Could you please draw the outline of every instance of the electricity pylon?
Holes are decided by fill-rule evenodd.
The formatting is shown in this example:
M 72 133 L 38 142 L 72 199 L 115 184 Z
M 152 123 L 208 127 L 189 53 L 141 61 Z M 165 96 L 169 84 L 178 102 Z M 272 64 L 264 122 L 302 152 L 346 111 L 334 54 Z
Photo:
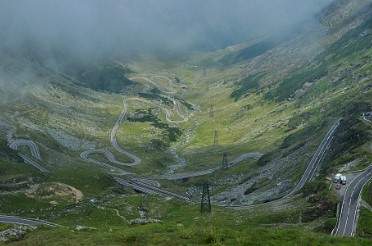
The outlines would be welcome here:
M 214 117 L 214 106 L 215 105 L 211 104 L 209 110 L 209 117 L 212 118 Z
M 201 214 L 210 214 L 211 212 L 211 205 L 210 198 L 209 185 L 208 183 L 204 183 L 202 187 L 202 191 L 201 206 Z
M 218 145 L 219 141 L 218 136 L 218 132 L 216 129 L 214 132 L 214 140 L 213 141 L 214 145 Z
M 223 153 L 222 166 L 225 170 L 226 169 L 230 166 L 229 165 L 227 157 L 228 156 L 227 153 Z

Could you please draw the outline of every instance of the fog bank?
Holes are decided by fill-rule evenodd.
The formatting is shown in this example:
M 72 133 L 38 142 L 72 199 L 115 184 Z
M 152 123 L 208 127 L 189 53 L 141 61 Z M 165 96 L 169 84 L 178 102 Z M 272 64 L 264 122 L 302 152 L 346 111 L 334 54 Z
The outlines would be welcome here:
M 180 52 L 199 49 L 215 49 L 243 41 L 258 34 L 279 33 L 289 29 L 310 18 L 320 11 L 330 0 L 213 0 L 61 0 L 1 0 L 0 5 L 0 36 L 2 40 L 1 45 L 7 49 L 19 50 L 28 49 L 41 49 L 46 52 L 50 51 L 82 56 L 123 55 L 146 52 Z

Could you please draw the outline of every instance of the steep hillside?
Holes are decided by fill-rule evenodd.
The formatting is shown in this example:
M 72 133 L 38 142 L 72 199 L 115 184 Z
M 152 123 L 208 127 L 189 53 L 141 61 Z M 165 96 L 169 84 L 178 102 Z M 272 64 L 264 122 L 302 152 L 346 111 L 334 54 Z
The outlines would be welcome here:
M 44 219 L 65 227 L 42 227 L 26 234 L 24 240 L 12 241 L 9 245 L 56 245 L 60 244 L 103 245 L 187 244 L 250 245 L 295 245 L 302 244 L 369 245 L 371 241 L 367 208 L 361 212 L 357 235 L 364 238 L 350 239 L 332 238 L 328 235 L 337 225 L 337 204 L 342 201 L 339 191 L 332 184 L 332 175 L 340 171 L 354 178 L 355 171 L 367 168 L 372 160 L 370 112 L 372 105 L 372 0 L 338 0 L 320 13 L 316 19 L 305 23 L 291 33 L 273 37 L 258 37 L 247 42 L 213 52 L 195 54 L 185 59 L 161 61 L 147 57 L 125 63 L 118 60 L 96 61 L 72 61 L 66 57 L 58 62 L 45 61 L 38 56 L 7 53 L 0 58 L 1 92 L 0 108 L 0 214 Z M 211 215 L 200 216 L 199 205 L 202 186 L 209 183 L 213 211 Z M 80 199 L 70 199 L 72 193 Z

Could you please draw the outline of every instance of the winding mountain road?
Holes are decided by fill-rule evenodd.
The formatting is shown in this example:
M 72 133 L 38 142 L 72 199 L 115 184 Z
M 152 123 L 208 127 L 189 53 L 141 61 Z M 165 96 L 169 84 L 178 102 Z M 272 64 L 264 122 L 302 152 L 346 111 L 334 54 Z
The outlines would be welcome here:
M 316 171 L 319 167 L 326 153 L 329 149 L 337 129 L 340 125 L 342 119 L 338 119 L 331 127 L 325 136 L 315 152 L 299 182 L 296 185 L 288 194 L 278 199 L 269 202 L 263 203 L 267 205 L 279 207 L 288 202 L 288 198 L 290 198 L 296 193 L 303 188 L 306 183 L 311 181 L 315 175 Z M 199 172 L 179 174 L 174 175 L 162 176 L 162 178 L 172 180 L 182 179 L 192 177 L 200 176 L 212 173 L 216 171 L 221 168 L 217 168 L 213 169 L 205 170 Z M 238 157 L 228 165 L 235 165 L 244 160 L 248 158 L 259 158 L 259 153 L 247 153 Z M 263 204 L 258 204 L 250 205 L 224 205 L 216 204 L 216 205 L 227 208 L 240 209 L 254 208 Z
M 318 147 L 312 158 L 309 163 L 300 181 L 296 185 L 288 194 L 276 199 L 269 202 L 266 202 L 262 204 L 244 205 L 219 205 L 226 208 L 241 209 L 255 208 L 262 205 L 275 207 L 279 207 L 288 202 L 289 199 L 296 193 L 303 188 L 303 187 L 307 182 L 311 181 L 320 165 L 326 153 L 329 149 L 333 139 L 336 131 L 340 125 L 342 119 L 338 119 L 331 127 L 330 129 L 324 137 L 321 143 Z
M 115 181 L 121 185 L 127 187 L 133 188 L 133 189 L 144 193 L 151 194 L 155 194 L 159 195 L 163 197 L 170 197 L 190 203 L 194 202 L 192 201 L 187 197 L 173 192 L 171 192 L 163 189 L 151 184 L 139 181 L 138 179 L 124 179 L 116 177 L 114 177 Z
M 170 110 L 166 108 L 162 107 L 159 108 L 161 108 L 165 111 L 166 117 L 166 119 L 169 123 L 178 124 L 187 122 L 189 120 L 189 116 L 184 116 L 186 115 L 181 114 L 180 110 L 180 106 L 179 102 L 178 102 L 173 98 L 168 97 L 168 99 L 172 100 L 174 107 L 173 106 L 173 111 L 176 112 L 179 117 L 183 119 L 181 120 L 172 120 L 170 119 L 172 114 Z
M 166 94 L 176 94 L 177 92 L 176 90 L 171 87 L 172 80 L 165 76 L 157 75 L 137 75 L 139 76 L 135 76 L 128 79 L 133 80 L 142 80 L 152 85 L 158 89 L 162 92 Z M 171 88 L 171 89 L 172 90 L 165 90 L 161 87 L 155 82 L 154 83 L 153 78 L 162 78 L 168 81 L 169 85 L 167 88 L 167 89 Z
M 155 178 L 157 179 L 172 180 L 178 180 L 196 177 L 202 176 L 214 173 L 215 172 L 222 169 L 222 166 L 221 166 L 213 168 L 199 171 L 191 172 L 189 172 L 173 174 L 164 175 L 157 177 Z M 248 159 L 258 159 L 264 154 L 256 152 L 251 152 L 249 153 L 245 153 L 239 156 L 229 163 L 228 167 L 232 167 Z
M 348 185 L 342 201 L 341 210 L 338 218 L 338 222 L 335 228 L 332 233 L 333 235 L 340 236 L 354 236 L 357 227 L 358 217 L 360 202 L 361 193 L 363 188 L 372 178 L 372 164 L 367 169 L 351 181 Z
M 165 94 L 176 94 L 177 92 L 176 90 L 171 87 L 172 81 L 171 79 L 165 76 L 161 75 L 139 75 L 137 76 L 129 78 L 132 80 L 141 80 L 145 81 L 150 84 L 151 84 Z M 189 117 L 184 115 L 180 113 L 180 104 L 173 97 L 169 96 L 165 96 L 165 97 L 173 102 L 174 108 L 173 106 L 173 111 L 177 113 L 180 118 L 181 116 L 182 120 L 177 121 L 173 120 L 171 120 L 171 116 L 172 114 L 170 110 L 166 108 L 161 105 L 155 105 L 163 110 L 164 110 L 166 116 L 166 120 L 170 123 L 178 124 L 183 123 L 188 121 Z M 168 81 L 168 85 L 167 89 L 171 88 L 171 90 L 165 90 L 161 87 L 153 80 L 155 78 L 160 78 Z M 140 100 L 145 101 L 145 100 L 137 98 L 137 100 Z M 151 102 L 150 102 L 146 102 L 148 103 L 155 104 Z
M 150 104 L 160 108 L 165 112 L 166 121 L 170 123 L 177 124 L 185 122 L 189 120 L 189 116 L 184 116 L 180 111 L 180 107 L 177 101 L 173 97 L 165 96 L 173 102 L 173 111 L 177 113 L 182 119 L 178 121 L 171 119 L 172 114 L 170 110 L 162 106 L 138 97 L 127 98 L 123 98 L 123 108 L 119 116 L 110 132 L 110 142 L 113 148 L 118 152 L 128 157 L 132 161 L 127 163 L 118 161 L 113 154 L 107 149 L 94 150 L 94 149 L 83 151 L 80 156 L 83 160 L 108 168 L 112 172 L 118 171 L 119 175 L 126 175 L 130 173 L 106 163 L 90 158 L 88 156 L 97 153 L 103 154 L 111 163 L 118 165 L 126 166 L 131 167 L 138 165 L 142 162 L 141 158 L 132 153 L 120 146 L 117 140 L 117 134 L 119 130 L 125 119 L 128 112 L 127 100 L 135 100 Z M 157 86 L 155 82 L 150 78 L 144 77 L 134 77 L 130 79 L 142 79 L 156 86 Z M 162 91 L 168 94 L 172 94 L 176 93 L 176 91 Z M 161 76 L 152 76 L 152 78 L 165 78 L 167 77 Z M 171 83 L 171 79 L 167 78 L 169 83 Z
M 169 109 L 167 109 L 159 105 L 137 97 L 132 97 L 134 98 L 123 99 L 123 108 L 119 116 L 110 132 L 110 142 L 112 146 L 115 150 L 131 159 L 133 161 L 127 163 L 118 161 L 115 157 L 114 154 L 107 149 L 91 150 L 87 150 L 81 153 L 80 157 L 84 160 L 107 168 L 112 172 L 118 172 L 119 175 L 126 175 L 130 173 L 106 163 L 90 158 L 89 157 L 90 155 L 98 153 L 102 154 L 113 164 L 131 167 L 138 165 L 142 162 L 142 159 L 139 157 L 120 146 L 117 140 L 117 134 L 126 117 L 128 110 L 127 100 L 135 100 L 154 105 L 160 108 L 165 111 L 166 120 L 170 123 L 180 123 L 188 121 L 188 116 L 183 116 L 179 111 L 179 106 L 174 98 L 170 97 L 166 97 L 172 101 L 174 106 L 173 108 L 182 119 L 179 121 L 175 121 L 170 119 L 172 114 Z M 146 81 L 156 84 L 150 79 L 146 79 Z M 145 77 L 142 78 L 145 79 Z
M 28 147 L 33 157 L 38 160 L 41 160 L 41 157 L 39 149 L 37 145 L 32 140 L 20 139 L 14 139 L 9 142 L 9 147 L 12 149 L 18 151 L 21 146 L 25 146 Z
M 37 169 L 41 172 L 44 173 L 48 173 L 49 171 L 36 161 L 29 157 L 23 154 L 18 154 L 23 160 L 26 164 L 32 165 L 33 167 Z
M 49 171 L 40 164 L 37 162 L 42 160 L 39 148 L 35 142 L 31 140 L 21 139 L 15 139 L 13 136 L 14 134 L 12 130 L 9 130 L 7 134 L 7 140 L 9 148 L 14 149 L 12 150 L 18 151 L 20 147 L 25 146 L 29 148 L 32 157 L 30 157 L 24 154 L 18 154 L 18 156 L 22 158 L 25 163 L 30 165 L 37 169 L 41 172 L 44 173 L 48 173 Z
M 340 125 L 341 119 L 338 119 L 332 126 L 323 139 L 321 143 L 318 147 L 315 153 L 309 163 L 305 171 L 300 180 L 290 193 L 284 197 L 286 197 L 291 196 L 301 190 L 306 183 L 311 181 L 313 178 L 323 159 L 326 153 L 331 145 L 335 133 L 337 129 Z
M 372 112 L 367 112 L 369 113 L 363 113 L 362 115 L 362 119 L 367 122 L 371 124 L 372 124 L 372 121 L 368 118 L 372 118 Z
M 0 223 L 7 224 L 12 224 L 30 226 L 34 226 L 34 227 L 43 225 L 53 227 L 59 226 L 58 225 L 53 223 L 42 220 L 32 219 L 27 219 L 16 216 L 12 216 L 0 215 Z
M 189 197 L 185 196 L 172 192 L 166 190 L 159 187 L 148 182 L 143 182 L 136 178 L 127 178 L 125 179 L 117 177 L 114 177 L 114 180 L 118 183 L 123 186 L 132 188 L 138 191 L 149 194 L 156 194 L 165 197 L 172 197 L 179 200 L 185 201 L 189 203 L 194 203 Z M 217 170 L 221 169 L 219 166 L 218 168 L 212 169 L 191 173 L 185 174 L 181 174 L 170 176 L 166 179 L 170 180 L 174 180 L 199 176 L 209 174 Z M 251 158 L 256 158 L 263 155 L 259 153 L 246 153 L 236 158 L 234 161 L 230 162 L 230 165 L 235 165 L 244 160 Z
M 167 174 L 173 174 L 177 171 L 176 170 L 187 166 L 187 162 L 186 159 L 183 158 L 178 155 L 176 148 L 172 148 L 169 150 L 170 156 L 171 154 L 176 161 L 176 163 L 168 167 Z
M 127 112 L 128 111 L 126 101 L 124 97 L 123 102 L 123 109 L 117 120 L 114 125 L 110 133 L 110 140 L 111 144 L 115 150 L 119 151 L 118 152 L 127 156 L 134 161 L 130 163 L 125 163 L 126 166 L 134 166 L 140 164 L 142 160 L 137 156 L 124 149 L 118 144 L 117 139 L 117 133 L 121 125 L 125 119 Z
M 110 132 L 110 142 L 113 148 L 120 153 L 126 156 L 132 160 L 132 162 L 122 162 L 117 160 L 113 153 L 106 148 L 102 149 L 91 149 L 85 151 L 80 154 L 81 159 L 86 160 L 84 161 L 90 162 L 103 167 L 109 170 L 111 174 L 122 175 L 133 174 L 124 170 L 101 161 L 99 161 L 89 157 L 90 155 L 97 154 L 102 154 L 113 164 L 130 167 L 132 167 L 141 163 L 142 159 L 134 154 L 126 150 L 119 145 L 117 141 L 117 134 L 120 127 L 125 119 L 128 110 L 126 100 L 124 97 L 123 102 L 123 108 L 119 116 Z
M 157 104 L 142 98 L 136 97 L 132 97 L 127 100 L 136 100 L 146 104 L 149 104 L 159 108 L 164 111 L 166 120 L 168 123 L 175 124 L 179 124 L 184 123 L 188 121 L 190 117 L 190 115 L 186 116 L 181 113 L 179 104 L 174 98 L 170 97 L 167 96 L 166 98 L 172 101 L 173 105 L 173 107 L 172 111 L 176 112 L 177 115 L 181 118 L 183 119 L 179 120 L 171 120 L 172 114 L 171 110 L 160 104 Z
M 81 153 L 80 155 L 81 159 L 86 160 L 84 161 L 90 162 L 97 165 L 102 167 L 108 169 L 110 173 L 114 175 L 126 175 L 133 174 L 122 169 L 111 165 L 101 161 L 99 161 L 89 157 L 90 155 L 97 154 L 97 153 L 102 154 L 112 163 L 120 165 L 124 165 L 126 164 L 118 161 L 117 161 L 115 157 L 109 150 L 105 149 L 101 149 L 97 150 L 93 149 L 92 150 L 88 150 Z

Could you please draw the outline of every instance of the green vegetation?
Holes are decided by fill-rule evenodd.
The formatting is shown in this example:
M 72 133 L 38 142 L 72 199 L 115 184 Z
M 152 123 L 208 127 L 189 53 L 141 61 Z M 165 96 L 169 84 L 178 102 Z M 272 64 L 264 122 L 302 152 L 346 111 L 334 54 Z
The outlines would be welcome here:
M 362 34 L 372 28 L 372 17 L 366 20 L 363 24 L 354 29 L 353 29 L 346 34 L 339 40 L 330 46 L 329 50 L 323 54 L 323 57 L 327 57 L 332 56 L 333 59 L 339 59 L 351 56 L 357 55 L 361 52 L 365 51 L 371 48 L 371 34 Z
M 256 75 L 251 75 L 244 79 L 238 83 L 239 88 L 233 91 L 231 95 L 231 97 L 232 97 L 236 100 L 240 99 L 243 96 L 249 93 L 255 92 L 259 87 L 259 80 L 265 75 L 263 74 L 254 74 Z
M 106 64 L 104 65 L 99 65 L 87 68 L 81 68 L 81 70 L 76 71 L 78 81 L 81 83 L 79 84 L 95 90 L 107 92 L 122 92 L 126 91 L 135 85 L 135 83 L 127 78 L 127 71 L 116 65 Z
M 372 239 L 372 212 L 370 209 L 364 208 L 362 207 L 360 211 L 359 220 L 357 230 L 357 235 L 363 237 L 367 238 Z M 370 182 L 364 187 L 362 195 L 362 199 L 370 206 L 372 206 L 372 182 Z
M 359 218 L 358 226 L 357 231 L 357 235 L 361 237 L 372 239 L 372 213 L 371 211 L 364 208 L 361 208 Z
M 326 245 L 367 245 L 371 241 L 359 239 L 335 238 L 324 234 L 310 233 L 300 225 L 292 224 L 297 218 L 296 212 L 286 213 L 275 213 L 269 216 L 262 212 L 232 211 L 217 208 L 213 208 L 213 212 L 210 216 L 200 217 L 199 206 L 188 206 L 172 201 L 165 201 L 154 198 L 146 198 L 142 196 L 134 195 L 129 197 L 125 196 L 108 199 L 103 197 L 96 202 L 84 202 L 75 207 L 71 207 L 68 212 L 62 212 L 61 219 L 56 221 L 69 226 L 58 228 L 42 228 L 28 234 L 24 240 L 10 243 L 10 245 L 75 245 L 145 245 L 149 244 L 156 245 L 271 245 Z M 148 217 L 162 219 L 161 223 L 142 225 L 128 225 L 127 222 L 139 216 L 138 210 L 139 206 L 146 210 Z M 78 230 L 75 225 L 86 226 Z M 263 225 L 256 224 L 261 222 Z
M 371 35 L 362 33 L 371 28 L 371 18 L 359 20 L 363 25 L 350 30 L 346 29 L 321 34 L 318 40 L 307 43 L 308 33 L 300 33 L 294 40 L 277 42 L 262 41 L 252 45 L 244 44 L 238 48 L 230 48 L 205 54 L 196 54 L 189 58 L 179 61 L 168 60 L 163 63 L 150 58 L 136 61 L 129 65 L 136 73 L 166 75 L 175 79 L 174 84 L 168 85 L 166 80 L 156 78 L 154 82 L 161 89 L 171 85 L 177 92 L 170 97 L 158 89 L 144 90 L 141 84 L 128 79 L 131 68 L 109 64 L 73 66 L 67 73 L 74 78 L 51 71 L 41 79 L 47 85 L 34 88 L 19 100 L 0 106 L 2 115 L 16 130 L 16 137 L 34 140 L 40 148 L 43 165 L 52 171 L 49 175 L 42 175 L 30 166 L 24 164 L 15 151 L 8 149 L 3 133 L 0 142 L 0 185 L 26 181 L 26 186 L 15 190 L 0 190 L 0 213 L 47 219 L 65 226 L 60 228 L 42 228 L 27 234 L 25 239 L 8 245 L 333 245 L 371 245 L 371 212 L 362 208 L 357 235 L 365 238 L 336 238 L 328 236 L 336 221 L 336 198 L 326 179 L 331 173 L 353 162 L 357 163 L 350 170 L 363 168 L 370 164 L 372 156 L 370 147 L 371 125 L 360 118 L 361 113 L 371 111 Z M 201 183 L 211 182 L 213 196 L 241 185 L 243 193 L 236 196 L 249 196 L 257 202 L 272 200 L 292 187 L 301 176 L 305 167 L 332 123 L 342 117 L 342 121 L 316 179 L 305 186 L 299 195 L 287 204 L 273 208 L 264 206 L 253 209 L 236 210 L 213 207 L 212 216 L 200 217 L 198 205 L 189 205 L 153 196 L 145 196 L 120 186 L 98 166 L 81 160 L 80 155 L 83 150 L 109 148 L 118 160 L 128 161 L 128 157 L 117 152 L 111 146 L 108 134 L 122 110 L 122 93 L 127 97 L 128 114 L 118 132 L 117 138 L 119 145 L 142 158 L 142 163 L 134 167 L 120 167 L 139 176 L 153 178 L 167 173 L 169 167 L 181 163 L 180 158 L 187 160 L 175 173 L 200 171 L 221 166 L 222 154 L 226 152 L 230 161 L 245 153 L 259 152 L 265 155 L 259 160 L 248 159 L 231 168 L 218 170 L 212 174 L 180 181 L 159 180 L 163 188 L 184 194 L 197 188 Z M 84 200 L 77 203 L 49 200 L 27 195 L 27 185 L 43 184 L 47 187 L 51 182 L 60 182 L 74 187 L 84 193 Z M 174 108 L 173 97 L 182 112 L 190 116 L 190 120 L 179 124 L 166 122 L 163 110 L 149 101 L 167 108 Z M 144 208 L 147 217 L 162 221 L 143 225 L 130 225 L 131 220 L 141 217 L 139 208 Z M 372 205 L 371 184 L 364 191 L 363 198 Z M 278 184 L 288 184 L 285 191 L 272 192 Z M 100 153 L 91 158 L 108 162 Z M 170 154 L 170 147 L 178 153 L 179 159 Z M 19 152 L 30 155 L 28 148 L 20 148 Z M 258 175 L 262 175 L 249 186 L 244 186 Z M 196 190 L 192 196 L 199 200 L 199 194 Z M 173 113 L 174 120 L 182 118 Z
M 1 224 L 0 225 L 0 232 L 11 228 L 12 226 L 11 225 Z
M 5 184 L 12 180 L 19 181 L 27 180 L 29 178 L 33 177 L 37 180 L 42 176 L 35 171 L 31 166 L 26 166 L 21 158 L 17 155 L 15 151 L 11 150 L 5 143 L 4 140 L 0 140 L 0 184 Z M 0 185 L 0 192 L 2 189 Z
M 169 106 L 173 106 L 173 104 L 172 100 L 168 99 L 168 98 L 161 95 L 159 90 L 155 89 L 151 92 L 153 93 L 142 93 L 144 92 L 138 93 L 139 96 L 144 98 L 147 99 L 152 100 L 159 101 Z
M 306 230 L 291 229 L 278 229 L 250 227 L 229 229 L 226 227 L 216 227 L 208 225 L 208 223 L 199 222 L 192 228 L 184 228 L 182 224 L 176 225 L 151 225 L 136 227 L 122 231 L 122 228 L 112 227 L 112 233 L 105 231 L 97 231 L 90 233 L 85 231 L 79 232 L 73 231 L 66 229 L 54 229 L 56 230 L 45 229 L 39 230 L 28 235 L 25 240 L 18 242 L 14 242 L 8 245 L 73 245 L 170 245 L 191 245 L 189 244 L 199 245 L 294 245 L 359 245 L 357 246 L 369 245 L 370 241 L 358 239 L 359 240 L 336 238 L 307 232 Z
M 322 171 L 325 174 L 332 172 L 337 167 L 353 161 L 358 160 L 358 165 L 354 167 L 355 170 L 359 170 L 367 167 L 370 163 L 372 155 L 368 149 L 368 144 L 371 138 L 371 134 L 369 130 L 369 126 L 364 124 L 360 119 L 352 117 L 353 118 L 345 118 L 342 122 L 340 128 L 337 132 L 334 140 L 332 149 L 330 150 L 326 159 L 324 167 Z M 355 115 L 358 115 L 358 111 L 354 111 Z
M 266 94 L 266 98 L 270 99 L 274 99 L 278 101 L 283 101 L 293 97 L 295 92 L 303 86 L 306 82 L 313 83 L 318 80 L 327 75 L 328 67 L 324 64 L 320 64 L 318 65 L 311 65 L 307 66 L 304 70 L 298 72 L 283 80 L 275 89 L 270 91 Z
M 323 226 L 323 228 L 319 228 L 323 232 L 327 233 L 331 233 L 331 232 L 335 225 L 336 219 L 336 210 L 338 201 L 335 194 L 327 188 L 329 186 L 328 182 L 320 181 L 313 181 L 313 182 L 306 184 L 302 192 L 305 197 L 308 197 L 308 201 L 312 205 L 304 211 L 303 216 L 303 221 L 306 222 L 312 221 L 318 218 L 324 217 L 328 218 L 327 222 Z
M 277 41 L 266 40 L 252 45 L 237 52 L 232 54 L 227 55 L 220 60 L 220 63 L 227 65 L 233 64 L 252 59 L 261 55 L 270 50 L 274 48 L 278 43 Z
M 128 120 L 132 122 L 148 122 L 153 126 L 162 130 L 163 130 L 163 134 L 162 134 L 165 138 L 166 143 L 178 141 L 176 140 L 181 136 L 182 132 L 178 127 L 172 127 L 167 124 L 162 122 L 158 117 L 153 114 L 152 109 L 148 109 L 147 111 L 145 110 L 138 110 L 134 113 L 140 117 L 138 117 L 132 118 L 134 117 L 129 117 Z
M 366 203 L 367 202 L 370 205 L 372 206 L 372 182 L 368 182 L 370 183 L 366 185 L 363 191 L 363 193 L 362 197 Z
M 68 184 L 82 191 L 84 195 L 88 196 L 95 195 L 99 194 L 113 186 L 114 184 L 113 180 L 107 175 L 101 172 L 97 167 L 90 165 L 79 165 L 74 167 L 59 169 L 54 172 L 49 176 L 48 176 L 46 181 L 51 182 L 59 182 Z

